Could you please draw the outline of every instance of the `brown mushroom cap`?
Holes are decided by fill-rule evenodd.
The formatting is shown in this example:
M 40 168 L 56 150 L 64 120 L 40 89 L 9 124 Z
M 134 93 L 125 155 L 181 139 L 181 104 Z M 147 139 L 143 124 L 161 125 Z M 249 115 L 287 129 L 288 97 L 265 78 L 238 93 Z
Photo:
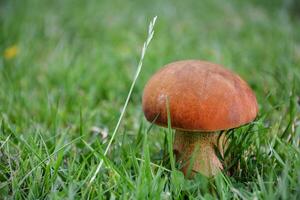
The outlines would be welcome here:
M 155 120 L 156 125 L 167 126 L 168 122 L 167 101 L 169 105 L 170 116 L 172 128 L 187 131 L 213 131 L 224 130 L 241 126 L 250 122 L 256 117 L 258 110 L 257 102 L 255 95 L 246 82 L 237 75 L 219 65 L 208 62 L 196 60 L 186 60 L 170 63 L 157 72 L 148 82 L 145 87 L 143 97 L 143 109 L 146 119 L 151 122 Z

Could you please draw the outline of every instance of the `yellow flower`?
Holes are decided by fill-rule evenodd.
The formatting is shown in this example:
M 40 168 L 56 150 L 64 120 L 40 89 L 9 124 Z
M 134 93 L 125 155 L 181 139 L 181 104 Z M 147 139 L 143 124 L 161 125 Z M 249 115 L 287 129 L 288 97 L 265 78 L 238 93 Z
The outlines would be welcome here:
M 6 48 L 4 52 L 4 56 L 7 60 L 12 59 L 18 54 L 19 50 L 18 46 L 17 45 L 13 45 L 13 46 Z

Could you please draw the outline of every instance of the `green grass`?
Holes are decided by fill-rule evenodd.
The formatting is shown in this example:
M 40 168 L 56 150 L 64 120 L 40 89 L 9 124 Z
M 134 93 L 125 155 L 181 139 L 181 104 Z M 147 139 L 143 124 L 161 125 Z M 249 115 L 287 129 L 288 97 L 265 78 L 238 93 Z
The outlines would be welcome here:
M 201 1 L 110 1 L 91 1 L 5 0 L 0 2 L 0 166 L 0 199 L 183 199 L 258 199 L 300 199 L 300 106 L 300 24 L 295 2 L 278 0 L 270 1 L 207 0 Z M 144 119 L 141 107 L 141 97 L 144 85 L 151 75 L 163 65 L 172 61 L 190 58 L 208 60 L 226 66 L 241 75 L 255 91 L 259 104 L 260 114 L 255 122 L 241 128 L 228 131 L 229 147 L 225 158 L 226 170 L 223 174 L 211 179 L 199 175 L 193 180 L 184 179 L 183 174 L 174 168 L 172 152 L 172 130 L 153 126 Z M 134 89 L 120 127 L 107 154 L 105 150 L 115 128 L 136 71 L 143 43 L 146 38 L 149 21 L 156 15 L 158 16 L 153 39 L 145 56 L 142 70 Z M 108 138 L 102 139 L 101 134 L 90 130 L 95 126 L 108 130 Z M 18 50 L 16 55 L 10 58 L 4 52 L 15 45 Z M 89 182 L 102 159 L 104 163 L 93 182 Z

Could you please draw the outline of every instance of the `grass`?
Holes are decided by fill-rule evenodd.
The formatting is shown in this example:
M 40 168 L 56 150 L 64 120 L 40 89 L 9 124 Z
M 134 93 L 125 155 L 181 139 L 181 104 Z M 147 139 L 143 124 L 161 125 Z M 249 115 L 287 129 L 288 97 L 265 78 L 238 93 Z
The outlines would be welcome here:
M 0 2 L 0 133 L 0 199 L 183 199 L 300 199 L 300 116 L 299 112 L 300 76 L 300 27 L 299 18 L 291 1 L 243 1 L 233 0 L 227 1 L 215 0 L 193 1 L 117 1 L 113 4 L 109 1 L 73 1 L 5 0 Z M 193 180 L 188 180 L 177 170 L 172 154 L 172 130 L 160 128 L 145 121 L 141 108 L 141 97 L 144 85 L 151 75 L 163 65 L 172 61 L 191 58 L 202 59 L 222 64 L 238 73 L 251 85 L 257 96 L 260 112 L 256 121 L 242 128 L 227 131 L 229 146 L 224 159 L 227 171 L 211 180 L 199 175 Z M 143 61 L 143 66 L 122 121 L 107 154 L 105 152 L 113 133 L 136 72 L 142 45 L 147 35 L 147 25 L 156 14 L 158 18 L 155 28 L 155 34 Z M 89 183 L 102 159 L 103 165 L 93 182 Z M 101 138 L 104 130 L 108 130 L 108 138 Z M 101 128 L 102 132 L 91 129 L 95 126 Z
M 107 146 L 104 153 L 104 156 L 106 156 L 109 150 L 117 132 L 120 126 L 121 122 L 123 118 L 130 99 L 135 85 L 138 77 L 141 71 L 145 54 L 148 47 L 153 37 L 154 33 L 154 27 L 157 17 L 158 16 L 155 16 L 149 25 L 148 34 L 146 41 L 144 43 L 137 69 L 128 94 L 124 105 L 121 112 L 119 119 L 116 126 L 114 130 Z M 92 183 L 96 177 L 100 170 L 103 163 L 103 159 L 102 159 L 97 167 L 95 172 L 90 181 L 90 183 Z

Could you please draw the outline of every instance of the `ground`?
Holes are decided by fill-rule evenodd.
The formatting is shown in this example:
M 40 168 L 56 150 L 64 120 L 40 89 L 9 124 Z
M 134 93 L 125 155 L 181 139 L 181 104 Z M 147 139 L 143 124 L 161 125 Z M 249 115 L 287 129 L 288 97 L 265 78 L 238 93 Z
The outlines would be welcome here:
M 299 112 L 300 76 L 300 28 L 299 3 L 292 0 L 240 1 L 236 0 L 170 1 L 128 1 L 66 0 L 62 1 L 38 0 L 5 0 L 0 2 L 0 192 L 0 199 L 189 199 L 300 199 L 300 116 Z M 144 85 L 153 73 L 165 64 L 177 60 L 190 58 L 206 60 L 221 64 L 234 71 L 247 81 L 256 94 L 259 105 L 259 115 L 253 123 L 226 133 L 229 140 L 228 149 L 223 161 L 226 167 L 224 173 L 212 178 L 197 175 L 193 180 L 184 179 L 182 173 L 176 169 L 172 153 L 172 130 L 153 126 L 144 119 L 141 107 L 141 98 Z M 107 155 L 103 155 L 120 115 L 136 71 L 143 43 L 146 39 L 148 24 L 156 14 L 158 16 L 154 36 L 145 55 L 143 66 L 122 121 Z M 95 170 L 102 158 L 104 163 L 97 175 Z M 94 182 L 89 181 L 96 173 Z

